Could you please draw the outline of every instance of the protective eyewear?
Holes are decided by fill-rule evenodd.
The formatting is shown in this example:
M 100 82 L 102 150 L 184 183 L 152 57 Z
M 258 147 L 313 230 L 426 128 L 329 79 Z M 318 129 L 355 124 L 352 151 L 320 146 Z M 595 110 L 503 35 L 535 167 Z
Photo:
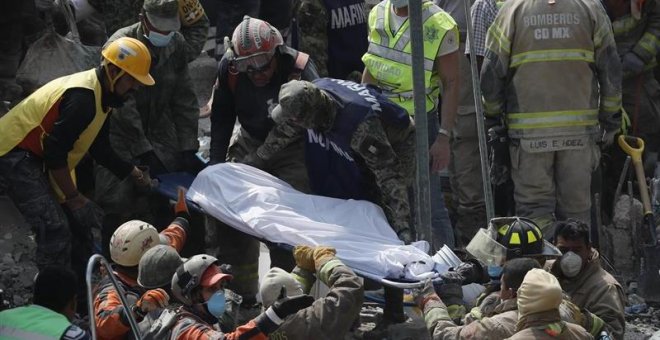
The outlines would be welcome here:
M 262 72 L 269 68 L 273 55 L 272 53 L 259 53 L 261 54 L 252 55 L 248 57 L 235 58 L 232 62 L 235 69 L 239 72 L 245 72 L 249 73 Z

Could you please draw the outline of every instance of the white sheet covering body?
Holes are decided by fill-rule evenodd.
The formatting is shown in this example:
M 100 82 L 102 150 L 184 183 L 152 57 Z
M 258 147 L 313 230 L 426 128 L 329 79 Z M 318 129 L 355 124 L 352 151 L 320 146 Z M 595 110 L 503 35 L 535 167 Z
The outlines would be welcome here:
M 389 225 L 381 208 L 369 201 L 337 199 L 300 193 L 278 178 L 258 169 L 243 164 L 225 163 L 208 167 L 199 174 L 188 191 L 188 198 L 198 204 L 208 214 L 246 233 L 271 242 L 293 245 L 326 245 L 335 247 L 339 258 L 346 264 L 361 274 L 373 278 L 401 278 L 418 279 L 433 271 L 435 263 L 426 252 L 429 244 L 425 241 L 417 242 L 413 245 L 403 245 Z

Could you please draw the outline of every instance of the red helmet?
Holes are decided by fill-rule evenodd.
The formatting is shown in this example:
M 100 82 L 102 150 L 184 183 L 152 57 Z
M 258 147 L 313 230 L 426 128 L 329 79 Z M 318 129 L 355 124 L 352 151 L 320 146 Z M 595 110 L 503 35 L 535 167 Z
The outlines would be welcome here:
M 269 63 L 275 53 L 276 47 L 284 44 L 283 38 L 277 29 L 265 21 L 245 16 L 242 22 L 236 28 L 233 33 L 231 41 L 231 49 L 233 53 L 234 66 L 242 73 L 250 67 L 258 69 Z

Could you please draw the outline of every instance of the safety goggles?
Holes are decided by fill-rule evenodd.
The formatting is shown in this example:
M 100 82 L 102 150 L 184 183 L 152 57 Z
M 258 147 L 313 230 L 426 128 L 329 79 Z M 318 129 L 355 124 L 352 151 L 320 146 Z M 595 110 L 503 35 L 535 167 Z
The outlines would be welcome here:
M 233 59 L 232 62 L 233 67 L 239 72 L 243 72 L 252 73 L 261 72 L 265 71 L 269 67 L 273 57 L 274 53 L 261 53 L 245 57 L 241 57 Z

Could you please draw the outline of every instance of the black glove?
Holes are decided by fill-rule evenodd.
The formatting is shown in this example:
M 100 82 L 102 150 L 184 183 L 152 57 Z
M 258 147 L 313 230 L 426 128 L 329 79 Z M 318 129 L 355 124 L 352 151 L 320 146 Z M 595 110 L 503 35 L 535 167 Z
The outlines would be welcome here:
M 488 129 L 488 137 L 490 172 L 489 174 L 493 185 L 500 185 L 506 183 L 510 176 L 510 162 L 509 143 L 506 128 L 503 126 L 496 126 Z
M 151 176 L 157 176 L 169 172 L 157 156 L 153 150 L 141 154 L 137 157 L 141 165 L 149 167 L 149 172 Z
M 462 305 L 463 301 L 462 284 L 465 279 L 462 275 L 454 271 L 450 271 L 445 273 L 441 273 L 440 276 L 442 278 L 442 282 L 434 285 L 434 289 L 440 298 L 447 306 L 452 305 Z
M 205 165 L 197 156 L 195 150 L 189 150 L 181 152 L 181 157 L 183 166 L 183 170 L 191 174 L 196 175 L 202 170 L 204 169 Z
M 480 283 L 478 284 L 488 283 L 490 279 L 488 275 L 487 267 L 477 260 L 475 259 L 470 259 L 465 262 L 462 262 L 458 267 L 451 269 L 455 272 L 459 274 L 464 278 L 462 282 L 463 285 L 474 283 Z
M 255 322 L 260 330 L 266 335 L 268 335 L 277 329 L 283 322 L 286 317 L 310 306 L 315 301 L 313 297 L 308 295 L 301 295 L 297 296 L 284 298 L 277 301 L 263 313 L 255 318 Z
M 91 228 L 97 228 L 100 230 L 102 227 L 104 215 L 104 211 L 97 204 L 90 200 L 86 200 L 88 201 L 81 207 L 77 209 L 70 209 L 71 215 L 80 226 Z

